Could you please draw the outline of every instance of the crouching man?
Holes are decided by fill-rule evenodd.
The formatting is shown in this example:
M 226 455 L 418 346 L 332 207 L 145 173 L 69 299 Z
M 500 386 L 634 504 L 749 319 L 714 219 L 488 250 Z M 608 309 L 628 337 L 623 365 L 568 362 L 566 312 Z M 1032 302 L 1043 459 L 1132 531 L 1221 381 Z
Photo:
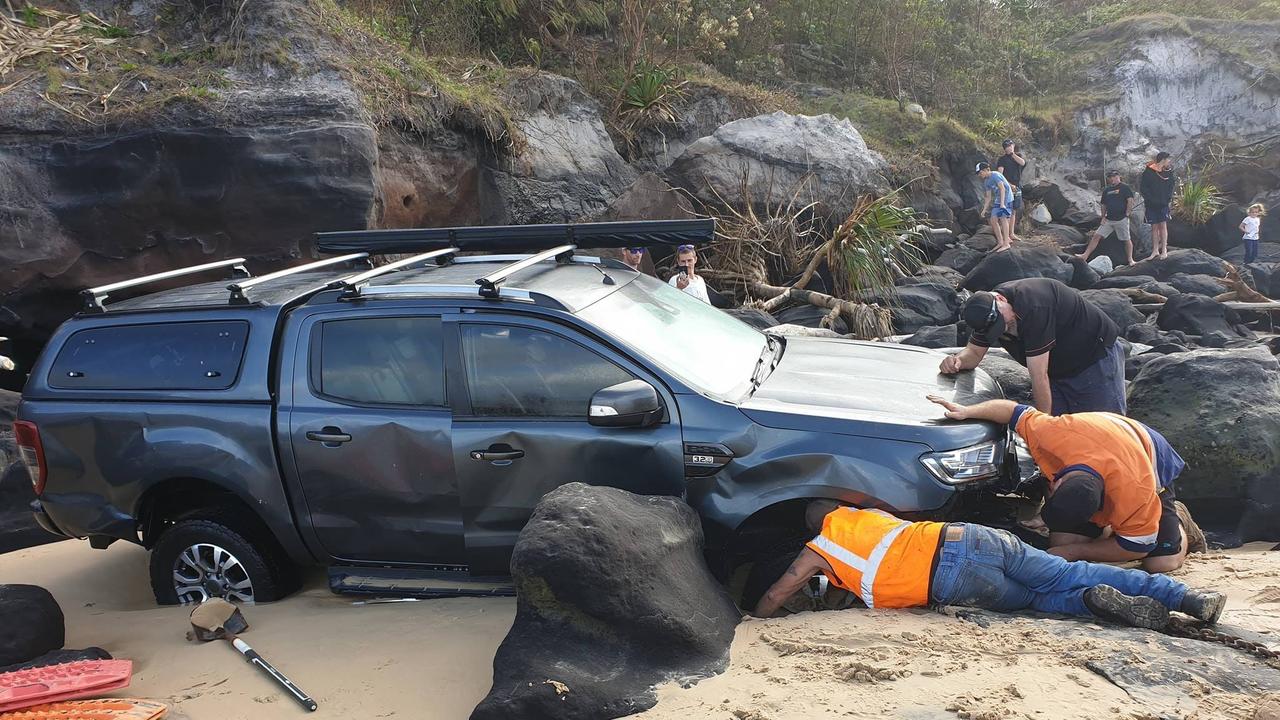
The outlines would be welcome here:
M 821 572 L 833 584 L 857 595 L 868 608 L 907 608 L 932 604 L 968 606 L 1004 612 L 1026 609 L 1085 617 L 1096 617 L 1136 627 L 1160 629 L 1168 623 L 1170 610 L 1177 610 L 1209 623 L 1216 622 L 1226 604 L 1223 594 L 1193 589 L 1166 576 L 1081 561 L 1071 562 L 1026 545 L 1009 532 L 966 523 L 906 522 L 880 510 L 847 508 L 829 500 L 815 500 L 806 508 L 806 524 L 818 535 L 808 543 L 781 578 L 764 594 L 752 614 L 769 618 L 812 577 Z
M 947 419 L 977 419 L 1009 425 L 1026 442 L 1029 453 L 1049 481 L 1049 494 L 1040 515 L 1050 531 L 1049 552 L 1069 560 L 1112 562 L 1139 560 L 1148 572 L 1169 572 L 1183 565 L 1188 549 L 1187 537 L 1175 507 L 1174 481 L 1186 464 L 1160 433 L 1142 423 L 1111 412 L 1085 412 L 1054 417 L 1008 400 L 993 400 L 965 407 L 931 395 L 929 399 L 945 407 Z

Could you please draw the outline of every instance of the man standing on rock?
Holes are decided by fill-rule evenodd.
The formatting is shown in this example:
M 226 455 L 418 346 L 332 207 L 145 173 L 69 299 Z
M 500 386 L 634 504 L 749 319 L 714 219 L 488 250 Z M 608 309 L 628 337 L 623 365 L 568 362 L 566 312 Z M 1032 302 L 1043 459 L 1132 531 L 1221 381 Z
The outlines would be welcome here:
M 806 524 L 816 534 L 782 576 L 762 596 L 752 615 L 769 618 L 816 574 L 822 573 L 834 585 L 857 595 L 868 608 L 924 607 L 931 604 L 970 606 L 1004 612 L 1026 609 L 1086 617 L 1098 617 L 1136 627 L 1160 629 L 1168 623 L 1170 609 L 1182 612 L 1209 623 L 1218 621 L 1226 601 L 1220 593 L 1194 590 L 1168 577 L 1102 564 L 1069 561 L 1026 545 L 1009 532 L 966 523 L 906 522 L 879 510 L 846 508 L 831 500 L 815 500 L 806 508 Z
M 676 256 L 678 272 L 672 275 L 668 282 L 672 286 L 677 288 L 709 304 L 710 300 L 705 279 L 694 272 L 698 259 L 696 248 L 692 245 L 679 245 Z
M 1119 332 L 1114 322 L 1079 292 L 1054 279 L 1032 278 L 1003 283 L 990 292 L 975 292 L 962 308 L 961 317 L 972 333 L 964 350 L 941 361 L 940 372 L 950 375 L 977 367 L 990 347 L 1000 344 L 1013 359 L 1029 369 L 1034 404 L 1040 411 L 1054 415 L 1090 411 L 1108 411 L 1123 414 L 1127 411 L 1124 380 L 1124 349 L 1116 341 Z
M 1107 175 L 1106 185 L 1101 196 L 1101 202 L 1103 209 L 1103 221 L 1091 238 L 1088 246 L 1085 251 L 1077 256 L 1086 262 L 1102 240 L 1114 233 L 1117 238 L 1125 243 L 1127 263 L 1131 265 L 1135 262 L 1133 255 L 1133 244 L 1131 239 L 1129 214 L 1132 210 L 1135 195 L 1128 185 L 1122 182 L 1120 171 L 1112 169 Z
M 955 420 L 977 419 L 1009 425 L 1026 443 L 1030 454 L 1049 481 L 1049 494 L 1040 515 L 1050 531 L 1050 553 L 1068 560 L 1115 562 L 1141 560 L 1144 569 L 1153 573 L 1169 572 L 1183 565 L 1188 549 L 1187 537 L 1175 506 L 1174 481 L 1186 464 L 1160 433 L 1142 423 L 1113 413 L 1091 412 L 1052 417 L 1030 407 L 1007 400 L 993 400 L 966 407 L 932 395 L 928 399 L 946 408 L 945 417 Z
M 1005 139 L 1002 144 L 1003 154 L 996 160 L 995 169 L 1005 178 L 1012 188 L 1014 196 L 1010 206 L 1012 212 L 1010 236 L 1013 241 L 1021 240 L 1016 234 L 1017 220 L 1018 213 L 1023 207 L 1021 184 L 1022 173 L 1027 161 L 1019 150 L 1013 139 Z
M 980 215 L 986 215 L 990 209 L 989 222 L 997 242 L 993 252 L 1002 252 L 1012 247 L 1013 237 L 1013 214 L 1012 205 L 1014 198 L 1013 188 L 1001 173 L 993 171 L 987 162 L 977 163 L 976 172 L 982 181 L 985 192 Z
M 1156 258 L 1165 259 L 1168 254 L 1168 222 L 1171 218 L 1171 205 L 1174 197 L 1175 179 L 1172 169 L 1172 161 L 1170 153 L 1161 151 L 1157 154 L 1154 160 L 1145 167 L 1140 179 L 1139 191 L 1144 200 L 1145 210 L 1145 222 L 1151 226 L 1152 244 L 1152 253 L 1144 260 L 1151 260 Z

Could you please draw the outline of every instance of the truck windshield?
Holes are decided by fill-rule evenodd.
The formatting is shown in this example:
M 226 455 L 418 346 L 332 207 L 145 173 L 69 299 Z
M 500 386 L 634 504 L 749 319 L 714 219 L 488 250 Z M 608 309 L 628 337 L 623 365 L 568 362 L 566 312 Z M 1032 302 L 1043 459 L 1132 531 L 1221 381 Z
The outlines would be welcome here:
M 577 314 L 692 387 L 710 395 L 736 400 L 750 389 L 753 372 L 767 342 L 766 336 L 756 329 L 680 290 L 646 276 L 642 276 L 581 311 Z

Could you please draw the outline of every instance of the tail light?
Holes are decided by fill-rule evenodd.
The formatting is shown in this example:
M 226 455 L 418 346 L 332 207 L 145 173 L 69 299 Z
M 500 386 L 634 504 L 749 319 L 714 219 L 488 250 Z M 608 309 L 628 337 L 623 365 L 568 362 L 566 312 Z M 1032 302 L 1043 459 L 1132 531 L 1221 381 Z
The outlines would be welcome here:
M 44 489 L 47 477 L 47 467 L 38 429 L 35 423 L 20 420 L 13 423 L 16 442 L 20 458 L 27 468 L 36 494 L 40 495 Z

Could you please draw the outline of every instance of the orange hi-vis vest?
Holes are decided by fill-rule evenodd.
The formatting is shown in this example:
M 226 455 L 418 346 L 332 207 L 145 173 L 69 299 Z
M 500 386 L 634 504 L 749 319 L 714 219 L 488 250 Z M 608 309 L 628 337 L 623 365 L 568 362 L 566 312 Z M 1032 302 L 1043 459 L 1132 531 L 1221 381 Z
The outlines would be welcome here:
M 844 507 L 829 513 L 824 520 L 822 532 L 806 545 L 821 556 L 832 566 L 834 576 L 827 574 L 830 582 L 859 596 L 868 608 L 898 608 L 926 606 L 929 602 L 929 590 L 934 561 L 938 551 L 944 522 L 907 522 L 879 510 L 867 510 Z

